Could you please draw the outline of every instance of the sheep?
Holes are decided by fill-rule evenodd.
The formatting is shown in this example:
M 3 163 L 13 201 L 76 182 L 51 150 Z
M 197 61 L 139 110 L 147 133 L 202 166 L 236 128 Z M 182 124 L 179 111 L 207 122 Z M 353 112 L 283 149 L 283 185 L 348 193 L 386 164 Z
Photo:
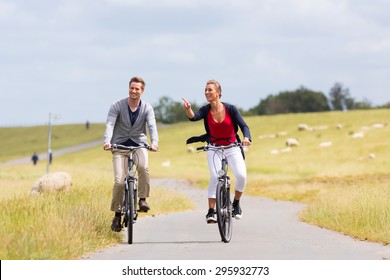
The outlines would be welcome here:
M 268 139 L 284 136 L 288 134 L 288 132 L 282 131 L 280 132 L 279 132 L 275 134 L 262 135 L 258 136 L 258 139 L 262 140 L 263 139 Z
M 328 147 L 332 145 L 332 142 L 330 141 L 326 141 L 328 142 L 323 142 L 319 144 L 319 147 Z
M 167 160 L 161 163 L 162 168 L 163 167 L 168 168 L 172 165 L 171 164 L 170 160 Z
M 280 153 L 284 153 L 291 152 L 292 148 L 291 150 L 291 147 L 287 147 L 285 148 L 280 150 Z
M 309 126 L 306 124 L 299 124 L 298 127 L 299 132 L 300 131 L 305 130 L 310 130 Z
M 373 128 L 383 128 L 387 126 L 387 123 L 375 123 L 377 124 L 373 124 L 372 127 Z
M 61 191 L 63 190 L 68 191 L 70 187 L 72 184 L 72 179 L 70 175 L 68 173 L 64 172 L 52 172 L 54 173 L 49 173 L 43 176 L 35 182 L 31 190 L 31 194 L 35 195 L 41 193 L 45 191 Z
M 298 139 L 296 138 L 289 138 L 287 139 L 286 140 L 286 146 L 289 147 L 299 146 L 299 144 L 300 144 Z
M 282 132 L 278 132 L 276 135 L 277 137 L 284 136 L 285 136 L 289 133 L 285 131 L 280 131 Z
M 312 129 L 316 131 L 320 130 L 324 130 L 328 129 L 328 126 L 326 125 L 318 125 L 320 126 L 316 126 L 312 128 Z
M 359 160 L 373 159 L 372 160 L 376 159 L 376 155 L 373 153 L 371 153 L 366 156 L 362 156 L 357 159 Z
M 362 138 L 364 137 L 364 133 L 362 132 L 356 132 L 358 133 L 354 133 L 352 136 L 353 139 Z
M 275 134 L 271 134 L 269 135 L 262 135 L 258 136 L 258 139 L 262 140 L 263 139 L 274 138 L 277 136 Z

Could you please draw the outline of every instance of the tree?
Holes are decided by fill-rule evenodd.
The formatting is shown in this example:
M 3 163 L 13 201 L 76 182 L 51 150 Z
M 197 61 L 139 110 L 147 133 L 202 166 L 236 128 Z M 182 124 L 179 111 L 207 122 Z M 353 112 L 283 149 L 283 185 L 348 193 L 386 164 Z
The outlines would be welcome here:
M 335 84 L 331 89 L 329 95 L 329 104 L 331 109 L 333 110 L 337 110 L 341 111 L 353 109 L 354 107 L 354 100 L 350 95 L 349 89 L 348 88 L 344 88 L 342 84 L 340 83 L 335 83 Z
M 172 98 L 168 97 L 169 96 L 164 96 L 159 99 L 159 103 L 154 106 L 154 110 L 156 118 L 157 121 L 166 124 L 170 124 L 182 121 L 186 121 L 188 119 L 183 109 L 182 104 L 181 102 L 173 101 Z M 198 108 L 197 104 L 192 104 L 192 108 L 195 112 Z
M 320 92 L 316 92 L 302 86 L 294 91 L 289 91 L 281 92 L 277 95 L 270 95 L 265 99 L 260 101 L 258 105 L 248 110 L 248 115 L 267 115 L 287 113 L 312 112 L 328 111 L 329 107 L 326 96 Z
M 377 107 L 377 108 L 390 109 L 390 102 L 388 102 L 384 104 Z
M 372 103 L 366 98 L 364 98 L 363 101 L 358 102 L 354 102 L 354 109 L 371 109 L 372 107 Z

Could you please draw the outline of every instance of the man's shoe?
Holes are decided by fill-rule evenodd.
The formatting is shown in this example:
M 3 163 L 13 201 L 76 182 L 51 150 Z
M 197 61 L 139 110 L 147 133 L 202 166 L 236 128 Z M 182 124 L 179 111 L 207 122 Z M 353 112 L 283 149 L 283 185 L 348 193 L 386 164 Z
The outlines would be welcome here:
M 120 232 L 122 230 L 121 221 L 121 217 L 119 217 L 115 216 L 112 222 L 111 229 L 116 232 Z
M 207 215 L 206 216 L 206 222 L 209 223 L 216 223 L 217 221 L 217 219 L 215 217 L 215 213 L 214 209 L 210 208 L 208 211 Z
M 147 203 L 146 200 L 140 199 L 139 202 L 139 206 L 140 212 L 147 212 L 151 209 L 150 208 Z
M 233 217 L 238 220 L 241 219 L 242 215 L 242 210 L 239 204 L 239 201 L 234 201 L 233 204 Z

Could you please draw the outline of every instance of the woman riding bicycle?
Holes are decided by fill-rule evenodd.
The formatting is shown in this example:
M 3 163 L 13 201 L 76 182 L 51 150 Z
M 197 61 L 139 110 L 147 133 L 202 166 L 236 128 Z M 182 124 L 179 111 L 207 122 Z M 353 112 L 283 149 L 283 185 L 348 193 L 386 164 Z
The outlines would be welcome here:
M 241 130 L 244 137 L 242 143 L 243 146 L 250 146 L 251 142 L 250 130 L 235 106 L 220 101 L 222 90 L 218 81 L 211 80 L 206 83 L 205 94 L 208 104 L 202 107 L 195 113 L 192 111 L 190 102 L 183 98 L 183 107 L 190 121 L 197 121 L 203 119 L 206 132 L 206 134 L 188 139 L 187 144 L 200 141 L 210 143 L 217 146 L 224 145 L 228 145 L 234 142 L 241 142 L 238 133 L 238 126 Z M 236 179 L 233 206 L 233 214 L 236 219 L 242 218 L 242 210 L 239 202 L 246 185 L 247 179 L 246 165 L 244 159 L 243 149 L 237 146 L 229 149 L 225 151 L 228 163 Z M 210 179 L 208 189 L 208 201 L 209 209 L 206 218 L 207 223 L 216 223 L 215 213 L 216 193 L 216 188 L 218 181 L 218 176 L 217 172 L 220 168 L 218 160 L 214 161 L 215 152 L 208 150 L 207 155 L 210 174 Z

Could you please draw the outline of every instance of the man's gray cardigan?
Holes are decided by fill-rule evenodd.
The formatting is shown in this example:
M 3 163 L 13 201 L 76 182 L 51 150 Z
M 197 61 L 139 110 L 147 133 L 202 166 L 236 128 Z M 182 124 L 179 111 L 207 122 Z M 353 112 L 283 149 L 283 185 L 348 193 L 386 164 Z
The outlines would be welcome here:
M 139 114 L 133 126 L 130 120 L 128 104 L 128 97 L 117 101 L 112 104 L 109 110 L 106 123 L 106 128 L 104 136 L 104 143 L 118 144 L 127 141 L 129 138 L 133 141 L 140 144 L 143 143 L 148 144 L 148 141 L 146 131 L 146 125 L 148 128 L 151 144 L 158 145 L 158 134 L 154 111 L 152 107 L 149 103 L 142 101 L 141 104 Z

